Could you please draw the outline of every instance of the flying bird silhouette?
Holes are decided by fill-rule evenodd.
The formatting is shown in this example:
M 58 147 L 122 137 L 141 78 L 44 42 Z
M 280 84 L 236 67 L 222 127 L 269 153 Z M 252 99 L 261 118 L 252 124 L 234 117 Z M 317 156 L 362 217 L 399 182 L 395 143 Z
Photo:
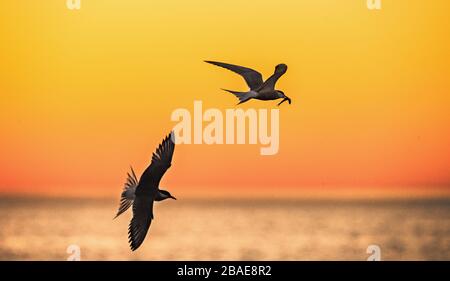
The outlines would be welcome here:
M 119 208 L 115 218 L 127 210 L 132 204 L 133 217 L 129 225 L 128 237 L 131 250 L 135 251 L 143 242 L 153 219 L 153 205 L 154 201 L 161 201 L 169 198 L 177 200 L 167 191 L 159 188 L 160 180 L 171 165 L 173 155 L 175 146 L 173 131 L 165 137 L 152 156 L 151 163 L 143 173 L 139 181 L 132 167 L 129 173 L 122 193 Z
M 275 85 L 277 81 L 287 70 L 287 64 L 278 64 L 275 69 L 274 74 L 265 81 L 263 81 L 261 73 L 252 69 L 245 67 L 236 65 L 213 61 L 204 61 L 206 62 L 232 71 L 242 76 L 251 90 L 245 92 L 241 92 L 224 89 L 221 89 L 231 93 L 236 96 L 239 100 L 239 104 L 246 102 L 251 99 L 268 100 L 275 100 L 280 98 L 284 99 L 278 103 L 278 106 L 287 100 L 291 105 L 291 99 L 285 95 L 281 90 L 275 90 Z

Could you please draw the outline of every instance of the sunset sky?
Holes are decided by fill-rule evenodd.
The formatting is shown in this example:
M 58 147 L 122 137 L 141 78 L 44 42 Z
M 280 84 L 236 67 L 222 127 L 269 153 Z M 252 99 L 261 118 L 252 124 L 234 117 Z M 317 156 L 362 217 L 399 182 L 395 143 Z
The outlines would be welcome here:
M 382 11 L 367 10 L 366 0 L 212 1 L 82 0 L 81 10 L 68 10 L 64 0 L 28 1 L 2 0 L 0 7 L 0 193 L 77 196 L 116 196 L 120 191 L 130 165 L 140 174 L 149 162 L 155 147 L 176 123 L 170 120 L 171 112 L 178 108 L 193 109 L 193 100 L 202 100 L 204 108 L 235 109 L 236 99 L 219 88 L 246 90 L 246 85 L 239 76 L 220 68 L 206 64 L 202 60 L 216 60 L 248 66 L 260 70 L 265 78 L 272 74 L 276 63 L 286 63 L 289 69 L 276 86 L 294 100 L 291 106 L 285 103 L 280 107 L 280 147 L 278 155 L 260 156 L 260 145 L 181 145 L 176 147 L 173 165 L 161 183 L 179 197 L 189 196 L 198 191 L 231 195 L 243 190 L 250 194 L 284 194 L 308 192 L 338 193 L 345 189 L 368 192 L 400 190 L 425 194 L 435 189 L 450 194 L 450 41 L 449 0 L 383 0 Z M 250 101 L 240 108 L 276 108 L 277 102 Z

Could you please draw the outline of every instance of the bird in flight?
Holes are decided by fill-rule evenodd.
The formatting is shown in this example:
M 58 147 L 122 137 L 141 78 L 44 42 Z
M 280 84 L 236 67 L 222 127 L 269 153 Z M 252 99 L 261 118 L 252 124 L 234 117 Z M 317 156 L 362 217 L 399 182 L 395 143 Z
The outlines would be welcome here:
M 275 90 L 275 85 L 277 81 L 287 70 L 287 64 L 278 64 L 275 68 L 274 74 L 265 81 L 263 81 L 261 73 L 252 69 L 245 67 L 236 65 L 213 61 L 204 61 L 206 62 L 232 71 L 242 76 L 246 82 L 250 90 L 246 92 L 241 92 L 224 89 L 223 90 L 231 93 L 235 95 L 239 100 L 239 104 L 246 102 L 251 99 L 268 100 L 275 100 L 280 98 L 284 99 L 278 103 L 278 106 L 287 100 L 291 105 L 291 99 L 285 95 L 281 90 Z
M 152 156 L 151 163 L 143 173 L 139 181 L 132 167 L 130 173 L 128 173 L 128 177 L 121 195 L 120 205 L 116 217 L 123 213 L 132 205 L 133 216 L 129 226 L 128 234 L 130 247 L 132 251 L 138 249 L 144 240 L 153 219 L 153 205 L 154 201 L 161 201 L 170 198 L 176 200 L 176 198 L 167 191 L 159 188 L 160 180 L 171 165 L 173 155 L 175 146 L 173 131 L 165 137 Z

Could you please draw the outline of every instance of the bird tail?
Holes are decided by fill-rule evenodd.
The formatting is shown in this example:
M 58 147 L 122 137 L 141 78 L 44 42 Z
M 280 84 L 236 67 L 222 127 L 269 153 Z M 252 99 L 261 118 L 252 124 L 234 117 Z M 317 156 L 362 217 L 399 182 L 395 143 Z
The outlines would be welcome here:
M 239 99 L 239 101 L 238 105 L 247 101 L 253 97 L 251 93 L 249 92 L 242 92 L 234 91 L 226 89 L 221 89 L 223 90 L 233 94 L 234 95 Z
M 135 191 L 138 184 L 138 180 L 134 171 L 132 167 L 131 168 L 131 173 L 127 173 L 127 179 L 124 185 L 123 191 L 121 194 L 120 206 L 116 215 L 114 218 L 116 218 L 128 209 L 132 204 L 134 200 L 135 196 Z

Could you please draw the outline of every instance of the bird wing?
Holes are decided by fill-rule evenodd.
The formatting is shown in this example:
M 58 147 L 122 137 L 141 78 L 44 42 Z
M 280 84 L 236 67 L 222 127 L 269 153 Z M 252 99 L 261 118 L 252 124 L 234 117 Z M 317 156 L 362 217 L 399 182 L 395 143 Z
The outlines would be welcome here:
M 153 217 L 153 198 L 146 196 L 139 196 L 135 198 L 133 205 L 133 217 L 129 225 L 128 235 L 130 247 L 132 251 L 136 250 L 141 245 L 145 238 L 152 221 Z
M 210 61 L 204 61 L 206 62 L 232 71 L 242 76 L 251 90 L 254 90 L 260 87 L 263 83 L 262 75 L 259 72 L 252 69 L 241 66 L 230 64 L 220 62 Z
M 135 197 L 135 191 L 138 184 L 138 180 L 134 171 L 132 167 L 131 168 L 131 174 L 127 172 L 127 179 L 124 185 L 124 187 L 121 196 L 119 208 L 117 213 L 115 217 L 116 218 L 128 209 L 132 204 Z
M 171 165 L 175 144 L 172 138 L 174 138 L 173 132 L 165 137 L 152 156 L 152 161 L 150 165 L 144 172 L 140 180 L 135 193 L 136 195 L 141 194 L 150 194 L 154 197 L 159 186 L 160 180 L 167 170 Z
M 278 80 L 284 73 L 282 72 L 277 72 L 279 73 L 275 73 L 264 82 L 258 90 L 259 91 L 264 90 L 262 89 L 269 90 L 273 90 L 275 89 L 275 85 Z

